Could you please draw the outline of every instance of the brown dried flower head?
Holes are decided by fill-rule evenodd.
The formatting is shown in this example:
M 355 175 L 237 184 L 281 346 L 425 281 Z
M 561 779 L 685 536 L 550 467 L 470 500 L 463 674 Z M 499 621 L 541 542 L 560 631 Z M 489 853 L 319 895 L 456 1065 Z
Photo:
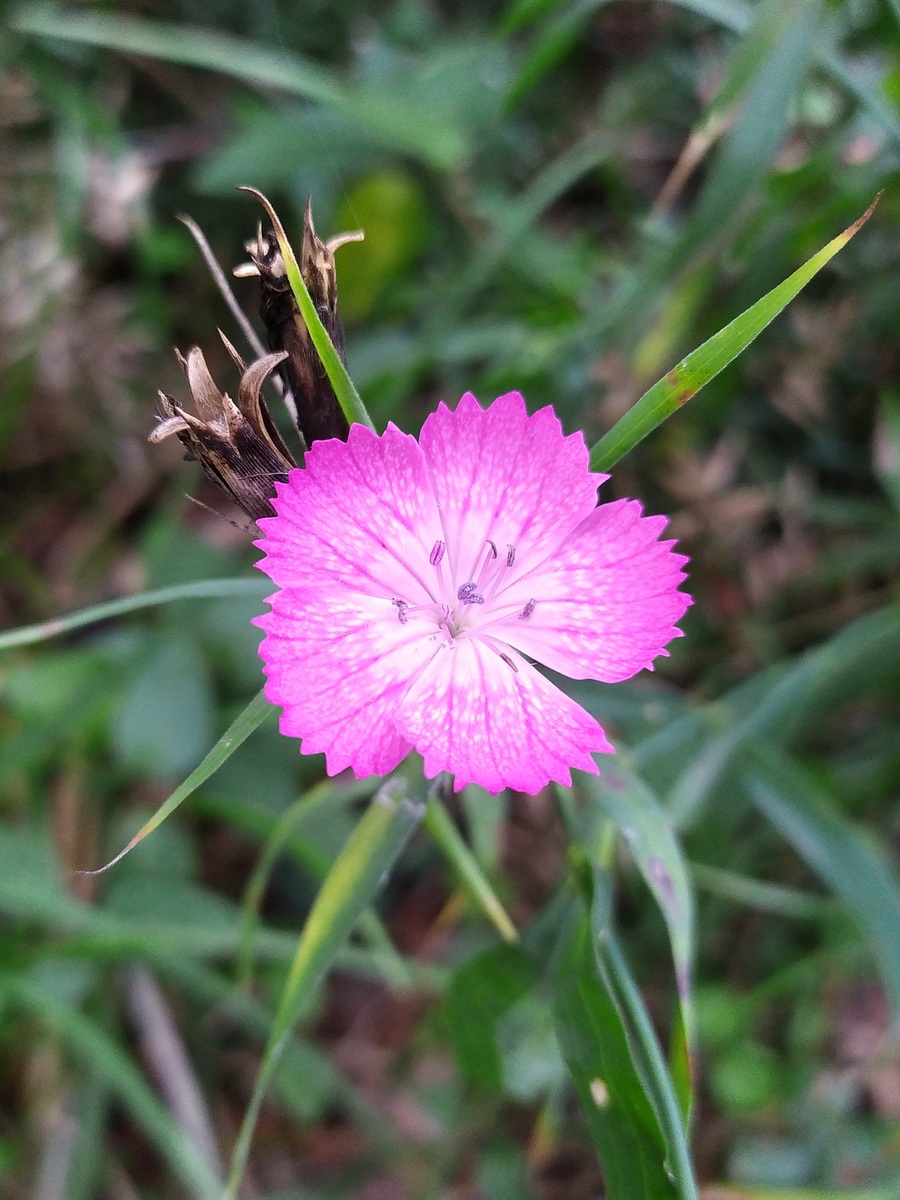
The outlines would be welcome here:
M 149 436 L 151 442 L 158 443 L 173 435 L 177 436 L 187 451 L 186 458 L 198 460 L 207 476 L 225 490 L 252 520 L 275 514 L 270 500 L 275 495 L 275 481 L 284 480 L 296 463 L 274 424 L 261 393 L 262 386 L 269 374 L 288 357 L 284 351 L 268 355 L 247 366 L 225 337 L 220 335 L 241 373 L 237 404 L 214 383 L 200 348 L 192 347 L 186 358 L 177 354 L 185 373 L 197 415 L 181 407 L 174 397 L 160 391 L 157 413 L 159 423 Z

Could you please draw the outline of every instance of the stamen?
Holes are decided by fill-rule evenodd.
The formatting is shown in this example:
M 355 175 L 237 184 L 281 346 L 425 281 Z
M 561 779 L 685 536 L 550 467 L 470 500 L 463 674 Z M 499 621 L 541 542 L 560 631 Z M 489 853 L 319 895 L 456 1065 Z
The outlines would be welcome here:
M 500 652 L 500 657 L 512 668 L 515 673 L 518 673 L 518 668 L 513 660 L 508 656 L 504 653 Z
M 531 597 L 519 615 L 519 619 L 523 619 L 526 620 L 530 618 L 534 611 L 536 606 L 536 600 Z
M 436 567 L 441 561 L 444 555 L 446 547 L 445 542 L 441 540 L 437 540 L 434 545 L 431 551 L 429 560 L 431 565 Z
M 506 564 L 508 568 L 512 567 L 515 561 L 516 551 L 514 546 L 508 544 L 507 549 Z
M 400 623 L 405 625 L 409 619 L 409 603 L 401 599 L 394 598 L 391 603 L 396 606 L 398 611 L 398 619 Z
M 477 592 L 475 581 L 469 581 L 460 586 L 457 593 L 457 599 L 466 604 L 484 604 L 485 600 L 484 596 Z
M 498 553 L 495 542 L 490 538 L 486 539 L 487 543 L 490 547 L 492 552 L 492 559 L 496 559 L 498 557 Z

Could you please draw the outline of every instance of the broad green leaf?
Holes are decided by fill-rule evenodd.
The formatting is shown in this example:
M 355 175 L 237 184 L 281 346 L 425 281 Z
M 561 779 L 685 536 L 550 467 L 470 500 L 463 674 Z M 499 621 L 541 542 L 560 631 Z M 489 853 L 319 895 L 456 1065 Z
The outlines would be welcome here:
M 691 1105 L 692 1064 L 695 1051 L 695 1025 L 691 989 L 691 980 L 695 949 L 695 930 L 693 896 L 688 869 L 669 815 L 650 790 L 628 766 L 625 756 L 620 753 L 613 764 L 601 763 L 599 776 L 579 775 L 580 786 L 614 823 L 627 844 L 644 879 L 658 903 L 667 927 L 675 968 L 675 976 L 684 1034 L 680 1048 L 683 1056 L 674 1060 L 682 1108 L 687 1120 Z
M 354 830 L 323 883 L 304 926 L 272 1028 L 248 1108 L 234 1148 L 224 1200 L 235 1200 L 244 1171 L 259 1110 L 297 1016 L 309 1001 L 328 967 L 335 959 L 363 911 L 368 907 L 422 816 L 422 805 L 410 800 L 403 777 L 394 777 L 383 784 Z
M 573 1080 L 593 1140 L 599 1154 L 609 1200 L 674 1200 L 679 1194 L 664 1165 L 666 1156 L 665 1143 L 655 1112 L 646 1095 L 645 1084 L 634 1063 L 626 1027 L 609 989 L 601 982 L 594 953 L 593 938 L 587 920 L 582 920 L 569 938 L 555 980 L 554 1011 L 561 1050 Z
M 896 1021 L 900 1021 L 900 886 L 882 853 L 855 825 L 837 813 L 806 772 L 772 747 L 754 755 L 751 765 L 744 771 L 744 780 L 754 802 L 843 903 L 849 913 L 868 939 L 890 998 Z
M 501 1091 L 504 1082 L 503 1065 L 498 1042 L 498 1021 L 536 982 L 539 972 L 534 960 L 519 946 L 501 944 L 490 947 L 473 957 L 454 973 L 446 997 L 443 1011 L 458 1064 L 465 1078 L 496 1091 Z
M 593 471 L 607 471 L 645 437 L 682 406 L 743 351 L 789 302 L 847 243 L 869 218 L 877 202 L 877 198 L 865 213 L 783 282 L 681 361 L 639 399 L 635 404 L 591 450 L 590 465 Z

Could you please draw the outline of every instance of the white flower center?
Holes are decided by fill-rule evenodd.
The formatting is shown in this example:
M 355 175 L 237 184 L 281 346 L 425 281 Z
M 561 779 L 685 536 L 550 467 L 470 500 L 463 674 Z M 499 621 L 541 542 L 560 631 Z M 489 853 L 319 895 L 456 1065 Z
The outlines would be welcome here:
M 444 630 L 449 641 L 476 631 L 488 624 L 511 615 L 517 610 L 519 619 L 528 620 L 536 608 L 536 599 L 530 598 L 523 606 L 520 600 L 513 608 L 503 602 L 502 593 L 509 580 L 509 573 L 516 560 L 515 546 L 507 545 L 505 554 L 499 553 L 495 541 L 487 538 L 485 554 L 475 578 L 456 582 L 445 555 L 447 547 L 442 540 L 435 541 L 428 559 L 436 574 L 436 584 L 430 602 L 412 605 L 404 598 L 392 598 L 400 622 L 405 625 L 413 618 L 423 619 Z

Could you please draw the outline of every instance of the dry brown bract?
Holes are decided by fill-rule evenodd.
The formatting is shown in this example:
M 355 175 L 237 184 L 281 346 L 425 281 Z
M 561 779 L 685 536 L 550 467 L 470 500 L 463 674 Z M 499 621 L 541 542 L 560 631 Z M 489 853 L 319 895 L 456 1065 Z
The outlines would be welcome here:
M 197 412 L 196 416 L 181 407 L 173 397 L 160 391 L 157 412 L 159 423 L 150 435 L 150 442 L 158 443 L 173 435 L 177 436 L 187 451 L 186 458 L 198 460 L 207 476 L 229 493 L 237 504 L 253 520 L 275 514 L 271 503 L 277 480 L 284 480 L 296 463 L 277 430 L 261 394 L 262 385 L 269 375 L 288 355 L 283 351 L 266 356 L 247 366 L 225 337 L 220 335 L 241 373 L 237 404 L 214 383 L 200 348 L 193 346 L 186 358 L 178 354 Z

